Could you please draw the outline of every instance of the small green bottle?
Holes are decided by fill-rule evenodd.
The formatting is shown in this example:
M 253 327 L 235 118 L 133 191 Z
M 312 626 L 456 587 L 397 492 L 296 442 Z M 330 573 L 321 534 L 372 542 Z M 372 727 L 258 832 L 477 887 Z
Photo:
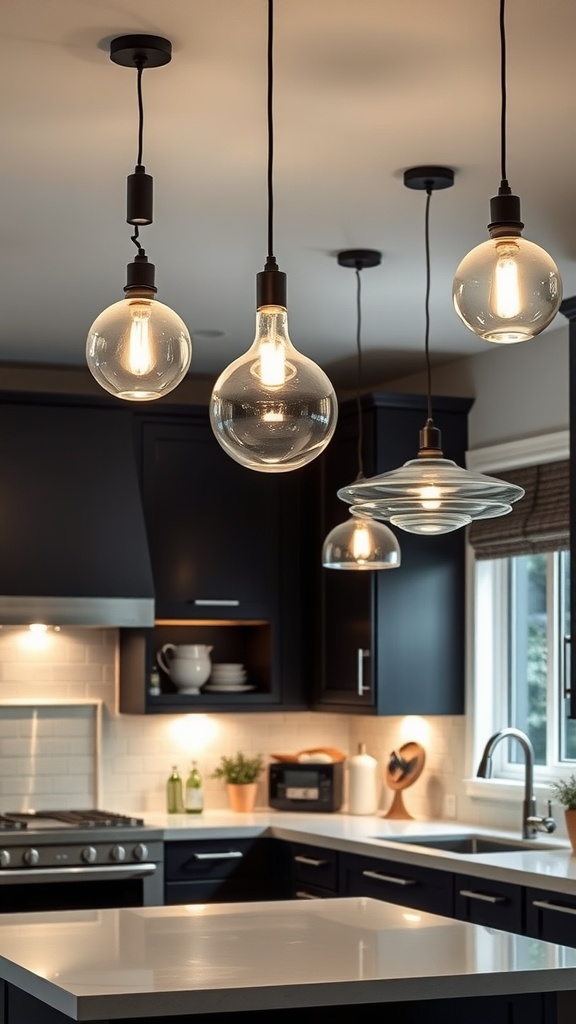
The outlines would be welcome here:
M 203 794 L 203 782 L 201 774 L 197 767 L 197 762 L 193 760 L 191 770 L 186 782 L 185 801 L 185 809 L 187 813 L 198 814 L 202 812 L 204 803 Z
M 182 781 L 176 766 L 173 766 L 171 775 L 167 781 L 167 813 L 182 813 L 184 809 L 183 804 Z

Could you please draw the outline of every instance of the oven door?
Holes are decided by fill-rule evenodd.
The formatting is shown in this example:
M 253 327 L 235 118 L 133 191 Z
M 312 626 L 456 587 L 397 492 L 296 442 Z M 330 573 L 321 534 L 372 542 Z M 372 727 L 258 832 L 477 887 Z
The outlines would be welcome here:
M 160 905 L 163 901 L 162 864 L 145 862 L 137 865 L 131 864 L 110 866 L 84 867 L 37 868 L 0 870 L 0 913 L 9 913 L 35 911 L 51 911 L 75 909 L 93 909 Z

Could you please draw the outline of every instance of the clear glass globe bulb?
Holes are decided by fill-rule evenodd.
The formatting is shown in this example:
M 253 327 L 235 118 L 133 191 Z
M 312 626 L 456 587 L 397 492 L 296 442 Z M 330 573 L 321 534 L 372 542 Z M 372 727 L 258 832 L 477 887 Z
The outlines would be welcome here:
M 360 519 L 353 516 L 345 522 L 333 528 L 325 538 L 322 550 L 322 565 L 326 568 L 350 570 L 373 570 L 399 567 L 401 563 L 400 546 L 393 532 L 383 524 L 371 519 Z
M 150 401 L 169 393 L 184 379 L 190 365 L 192 352 L 192 342 L 185 324 L 175 312 L 153 298 L 131 296 L 117 302 L 106 309 L 97 317 L 89 331 L 86 346 L 86 357 L 88 368 L 100 386 L 118 398 L 134 401 Z
M 213 389 L 210 405 L 210 421 L 217 440 L 230 457 L 245 467 L 262 472 L 276 473 L 294 470 L 313 460 L 326 448 L 334 432 L 337 419 L 337 400 L 332 384 L 322 369 L 295 349 L 288 337 L 286 308 L 282 306 L 270 305 L 259 307 L 256 317 L 256 337 L 248 352 L 228 366 L 219 377 Z
M 453 299 L 456 312 L 468 328 L 484 340 L 504 344 L 512 344 L 533 338 L 550 324 L 557 312 L 562 298 L 562 282 L 557 266 L 545 250 L 518 235 L 511 234 L 492 238 L 476 247 L 464 257 L 456 271 L 453 286 Z

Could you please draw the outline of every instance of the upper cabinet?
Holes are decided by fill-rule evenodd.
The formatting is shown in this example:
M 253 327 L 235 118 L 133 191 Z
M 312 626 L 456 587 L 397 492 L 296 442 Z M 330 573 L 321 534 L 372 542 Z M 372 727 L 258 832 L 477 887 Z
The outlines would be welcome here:
M 315 708 L 345 712 L 394 715 L 462 714 L 464 709 L 464 530 L 430 538 L 397 531 L 402 557 L 400 568 L 366 572 L 319 569 L 317 579 L 317 656 Z M 390 470 L 417 456 L 420 431 L 426 420 L 426 397 L 383 393 L 363 397 L 364 471 L 367 477 Z M 316 564 L 320 563 L 321 542 L 327 533 L 349 516 L 349 506 L 336 497 L 338 489 L 356 480 L 358 468 L 358 428 L 356 402 L 342 404 L 336 434 L 319 462 L 319 507 Z M 434 399 L 434 422 L 441 430 L 445 457 L 464 465 L 467 442 L 467 413 L 472 403 L 467 399 Z
M 301 554 L 298 542 L 303 479 L 297 474 L 265 474 L 245 469 L 226 455 L 213 436 L 206 408 L 139 413 L 135 416 L 144 508 L 156 598 L 156 624 L 152 634 L 124 634 L 121 641 L 122 694 L 121 711 L 213 710 L 222 707 L 251 710 L 304 706 L 300 614 Z M 161 693 L 150 692 L 149 677 L 157 652 L 165 643 L 210 645 L 212 662 L 240 662 L 247 671 L 246 689 L 224 694 L 206 691 L 197 696 L 179 694 L 164 672 L 160 673 Z

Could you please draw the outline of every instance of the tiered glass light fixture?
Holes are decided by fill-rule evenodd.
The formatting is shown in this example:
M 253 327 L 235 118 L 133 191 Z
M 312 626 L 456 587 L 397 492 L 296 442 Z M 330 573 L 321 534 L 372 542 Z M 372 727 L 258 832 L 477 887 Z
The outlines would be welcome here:
M 400 468 L 354 484 L 338 491 L 338 497 L 352 505 L 351 510 L 354 516 L 388 521 L 407 532 L 424 535 L 445 534 L 467 525 L 473 520 L 500 516 L 511 512 L 511 503 L 522 497 L 523 489 L 487 475 L 465 470 L 443 456 L 440 432 L 434 425 L 432 411 L 429 342 L 430 318 L 429 314 L 430 274 L 429 211 L 432 191 L 453 186 L 454 174 L 450 168 L 426 166 L 406 170 L 403 183 L 411 189 L 426 190 L 425 225 L 426 274 L 425 319 L 425 349 L 427 376 L 427 421 L 420 433 L 420 445 L 417 458 L 406 463 Z
M 500 0 L 501 80 L 501 179 L 498 195 L 490 200 L 491 222 L 488 227 L 491 239 L 473 249 L 461 262 L 456 271 L 453 287 L 453 299 L 456 312 L 469 329 L 486 341 L 509 344 L 525 341 L 534 337 L 549 325 L 558 311 L 562 297 L 562 284 L 558 268 L 548 253 L 537 245 L 521 237 L 522 224 L 519 196 L 513 195 L 507 179 L 506 158 L 506 61 L 505 0 Z
M 337 418 L 337 400 L 332 384 L 322 369 L 295 349 L 289 338 L 286 303 L 286 275 L 279 271 L 273 252 L 273 0 L 268 0 L 268 93 L 267 112 L 268 134 L 268 254 L 263 271 L 257 275 L 257 307 L 255 340 L 247 353 L 236 360 L 219 376 L 212 393 L 210 405 L 210 421 L 217 440 L 229 456 L 245 467 L 262 472 L 275 473 L 295 470 L 316 458 L 327 446 L 333 434 Z
M 191 362 L 192 344 L 186 325 L 174 311 L 156 300 L 155 271 L 139 241 L 139 227 L 153 223 L 153 180 L 142 163 L 143 129 L 142 74 L 144 69 L 162 66 L 171 61 L 171 43 L 164 38 L 146 35 L 119 36 L 110 43 L 110 58 L 117 65 L 137 68 L 137 82 L 139 118 L 137 163 L 134 172 L 127 180 L 127 223 L 134 226 L 133 242 L 138 250 L 134 260 L 127 268 L 126 298 L 117 302 L 102 312 L 93 323 L 87 338 L 86 353 L 88 368 L 101 387 L 118 398 L 135 401 L 145 401 L 159 398 L 173 390 L 184 378 Z
M 376 570 L 400 567 L 401 561 L 400 548 L 396 537 L 389 528 L 373 519 L 362 518 L 352 515 L 348 520 L 332 529 L 324 540 L 322 552 L 322 563 L 325 568 L 352 570 Z M 363 464 L 363 429 L 361 403 L 362 368 L 361 329 L 362 322 L 361 299 L 361 273 L 363 269 L 380 265 L 382 253 L 372 250 L 349 250 L 337 254 L 339 266 L 355 269 L 357 289 L 357 328 L 356 332 L 357 354 L 357 391 L 356 395 L 358 426 L 357 442 L 358 468 L 356 483 L 365 480 Z

